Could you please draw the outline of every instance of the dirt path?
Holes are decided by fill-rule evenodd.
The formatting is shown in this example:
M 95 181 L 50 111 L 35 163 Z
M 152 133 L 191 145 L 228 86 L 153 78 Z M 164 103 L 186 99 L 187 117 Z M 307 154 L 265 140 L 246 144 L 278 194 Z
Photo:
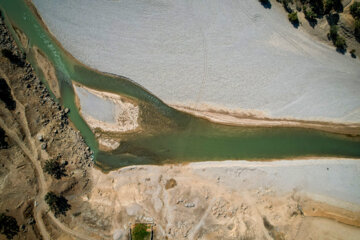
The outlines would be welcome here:
M 29 158 L 36 170 L 36 174 L 38 178 L 39 193 L 35 199 L 36 203 L 34 210 L 34 217 L 36 221 L 38 227 L 43 239 L 47 240 L 51 239 L 50 235 L 47 230 L 42 217 L 44 213 L 48 214 L 48 215 L 52 221 L 61 231 L 73 236 L 77 239 L 89 240 L 94 239 L 86 235 L 73 230 L 67 227 L 56 218 L 51 211 L 47 211 L 47 206 L 44 200 L 44 196 L 49 190 L 48 186 L 45 179 L 44 173 L 40 164 L 38 151 L 38 147 L 36 146 L 35 139 L 31 137 L 31 135 L 27 120 L 25 114 L 25 108 L 14 96 L 14 99 L 17 103 L 17 109 L 20 114 L 20 123 L 23 130 L 26 136 L 26 140 L 30 145 L 30 149 L 26 145 L 19 137 L 14 130 L 9 128 L 4 121 L 0 117 L 0 127 L 6 132 L 7 136 L 13 140 L 21 149 L 25 155 Z
M 43 208 L 44 203 L 43 202 L 43 197 L 47 189 L 47 187 L 41 167 L 39 163 L 35 157 L 34 159 L 34 155 L 25 145 L 19 138 L 16 133 L 12 130 L 8 128 L 2 119 L 0 119 L 0 125 L 4 130 L 9 137 L 14 140 L 17 144 L 22 150 L 26 156 L 30 159 L 32 163 L 35 167 L 38 177 L 39 186 L 39 190 L 40 190 L 38 195 L 36 198 L 36 202 L 40 205 L 37 205 L 39 206 L 34 208 L 35 213 L 34 216 L 38 227 L 41 234 L 45 240 L 51 240 L 50 236 L 47 231 L 44 223 L 42 218 Z

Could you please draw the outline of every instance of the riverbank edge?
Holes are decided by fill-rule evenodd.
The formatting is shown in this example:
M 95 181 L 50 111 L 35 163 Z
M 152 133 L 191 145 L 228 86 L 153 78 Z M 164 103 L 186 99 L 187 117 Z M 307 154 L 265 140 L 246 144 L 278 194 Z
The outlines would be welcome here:
M 178 110 L 215 123 L 226 125 L 237 126 L 260 127 L 293 127 L 319 130 L 327 132 L 340 134 L 355 137 L 360 136 L 360 123 L 351 123 L 328 121 L 320 121 L 290 118 L 274 118 L 268 117 L 262 112 L 255 110 L 231 110 L 216 108 L 210 106 L 202 107 L 196 107 L 187 105 L 173 104 L 169 105 L 177 110 Z

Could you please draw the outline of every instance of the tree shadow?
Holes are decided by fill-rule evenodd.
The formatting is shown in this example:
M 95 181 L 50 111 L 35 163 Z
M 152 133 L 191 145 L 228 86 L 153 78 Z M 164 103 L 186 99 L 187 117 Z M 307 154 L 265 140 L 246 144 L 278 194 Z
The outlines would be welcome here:
M 15 64 L 20 67 L 24 67 L 25 63 L 25 57 L 26 59 L 25 55 L 21 56 L 16 56 L 18 55 L 13 54 L 13 52 L 7 49 L 2 49 L 2 52 L 3 56 L 9 59 L 11 63 Z
M 11 89 L 10 88 L 5 80 L 6 79 L 0 78 L 0 101 L 2 101 L 5 103 L 5 107 L 11 111 L 16 109 L 16 103 L 13 98 L 11 93 Z
M 335 25 L 337 25 L 339 20 L 339 14 L 337 13 L 333 14 L 330 14 L 326 16 L 326 19 L 328 23 L 330 26 Z
M 298 20 L 297 22 L 292 22 L 290 23 L 294 26 L 293 27 L 297 29 L 298 28 L 300 24 Z
M 318 22 L 317 19 L 314 19 L 306 18 L 310 26 L 313 28 L 317 25 Z
M 272 6 L 269 0 L 259 0 L 262 6 L 267 9 L 271 9 Z
M 346 52 L 346 48 L 342 48 L 338 47 L 336 49 L 337 52 L 344 55 Z

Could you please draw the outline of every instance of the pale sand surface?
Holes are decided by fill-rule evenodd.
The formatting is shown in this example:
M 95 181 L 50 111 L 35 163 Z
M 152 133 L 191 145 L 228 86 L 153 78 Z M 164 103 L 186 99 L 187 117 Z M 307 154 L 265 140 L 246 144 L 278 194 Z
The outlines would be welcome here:
M 207 104 L 235 110 L 257 110 L 269 117 L 287 117 L 299 119 L 348 122 L 360 122 L 360 69 L 358 60 L 339 54 L 331 47 L 315 40 L 301 29 L 296 29 L 288 22 L 285 12 L 274 3 L 271 9 L 265 9 L 258 1 L 250 0 L 226 1 L 143 1 L 71 0 L 57 1 L 33 0 L 45 22 L 56 37 L 70 53 L 84 63 L 102 71 L 118 74 L 128 77 L 140 84 L 168 103 L 190 105 Z
M 290 160 L 271 162 L 259 162 L 237 161 L 192 163 L 185 165 L 148 166 L 134 166 L 112 171 L 105 174 L 95 168 L 92 172 L 93 188 L 84 200 L 104 218 L 111 222 L 111 233 L 117 236 L 126 233 L 128 224 L 135 221 L 156 222 L 156 236 L 160 239 L 193 239 L 240 239 L 246 236 L 250 239 L 272 239 L 263 224 L 264 217 L 272 224 L 279 233 L 285 234 L 285 239 L 359 239 L 360 229 L 351 225 L 360 226 L 360 161 L 349 159 L 315 159 Z M 176 183 L 169 187 L 168 183 L 171 179 Z M 333 220 L 349 224 L 347 226 Z
M 298 127 L 316 129 L 330 132 L 354 135 L 360 135 L 360 123 L 343 123 L 331 121 L 320 121 L 300 120 L 293 118 L 269 118 L 259 111 L 241 110 L 242 109 L 232 110 L 206 105 L 190 106 L 184 105 L 170 105 L 176 109 L 217 123 L 239 126 L 250 126 L 273 127 L 279 126 Z
M 75 84 L 72 86 L 74 87 L 77 99 L 77 104 L 84 119 L 93 130 L 97 128 L 107 132 L 127 132 L 132 131 L 138 128 L 139 107 L 128 101 L 129 100 L 116 94 L 106 92 L 102 92 Z

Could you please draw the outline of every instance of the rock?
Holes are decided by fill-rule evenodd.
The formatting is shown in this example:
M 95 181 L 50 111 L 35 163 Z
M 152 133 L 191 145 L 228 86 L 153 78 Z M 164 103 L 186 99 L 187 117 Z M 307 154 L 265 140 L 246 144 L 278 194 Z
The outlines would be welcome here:
M 151 217 L 144 217 L 143 219 L 144 221 L 149 223 L 153 223 L 153 218 Z
M 32 225 L 36 223 L 36 220 L 35 222 L 34 218 L 31 217 L 28 222 L 28 224 Z
M 41 142 L 45 141 L 44 140 L 43 135 L 38 135 L 38 140 Z
M 195 205 L 194 203 L 186 203 L 184 206 L 188 208 L 192 208 L 196 206 Z
M 25 228 L 26 228 L 25 224 L 23 224 L 20 226 L 20 230 L 24 232 L 25 232 Z
M 42 143 L 44 144 L 41 144 L 41 149 L 44 150 L 47 148 L 47 144 L 46 143 Z
M 64 114 L 68 114 L 70 111 L 70 109 L 69 108 L 65 108 L 64 112 L 66 113 Z

